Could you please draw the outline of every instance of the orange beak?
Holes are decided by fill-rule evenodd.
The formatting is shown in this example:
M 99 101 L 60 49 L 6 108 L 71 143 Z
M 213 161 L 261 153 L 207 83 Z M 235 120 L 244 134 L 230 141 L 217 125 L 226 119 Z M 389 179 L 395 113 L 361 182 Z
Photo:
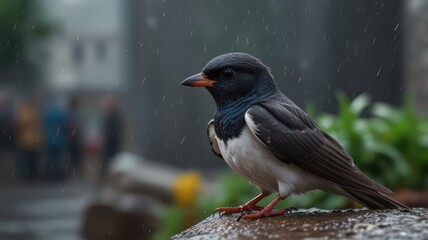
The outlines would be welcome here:
M 195 87 L 213 87 L 213 86 L 216 81 L 209 79 L 202 73 L 198 73 L 185 79 L 181 84 L 181 85 Z

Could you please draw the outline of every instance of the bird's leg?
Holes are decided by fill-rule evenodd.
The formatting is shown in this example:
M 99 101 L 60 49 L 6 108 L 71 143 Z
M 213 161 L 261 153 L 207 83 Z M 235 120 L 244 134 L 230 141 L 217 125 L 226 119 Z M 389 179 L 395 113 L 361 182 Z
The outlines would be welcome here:
M 238 222 L 241 218 L 246 219 L 256 219 L 264 217 L 276 216 L 283 215 L 286 213 L 291 212 L 291 210 L 287 208 L 279 210 L 273 210 L 274 207 L 282 198 L 278 195 L 268 206 L 256 213 L 252 214 L 246 214 L 238 218 Z
M 256 204 L 261 200 L 270 194 L 264 193 L 263 192 L 257 196 L 249 201 L 243 205 L 242 205 L 235 207 L 223 207 L 217 208 L 213 211 L 216 212 L 228 214 L 231 213 L 236 213 L 245 212 L 253 210 L 260 211 L 264 209 L 262 206 L 257 206 Z

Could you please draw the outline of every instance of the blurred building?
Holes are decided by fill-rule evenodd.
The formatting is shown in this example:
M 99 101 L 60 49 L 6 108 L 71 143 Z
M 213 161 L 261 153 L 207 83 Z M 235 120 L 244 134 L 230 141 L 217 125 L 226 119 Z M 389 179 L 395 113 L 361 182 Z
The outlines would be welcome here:
M 45 7 L 50 17 L 51 21 L 55 21 L 55 32 L 46 44 L 48 49 L 47 58 L 47 64 L 45 69 L 46 85 L 48 88 L 60 91 L 92 90 L 95 91 L 115 91 L 123 89 L 126 85 L 127 81 L 125 67 L 126 61 L 124 52 L 125 48 L 126 27 L 124 23 L 123 12 L 123 5 L 122 1 L 114 0 L 96 0 L 92 1 L 74 0 L 44 0 Z
M 66 97 L 74 96 L 79 99 L 82 116 L 84 116 L 84 131 L 86 135 L 95 134 L 101 136 L 102 126 L 102 99 L 107 94 L 120 95 L 125 93 L 131 80 L 128 61 L 129 61 L 127 46 L 129 40 L 126 13 L 126 3 L 119 0 L 96 0 L 92 1 L 76 0 L 43 0 L 41 4 L 46 11 L 45 19 L 52 23 L 53 32 L 48 40 L 40 44 L 39 48 L 42 53 L 44 63 L 42 67 L 43 77 L 42 84 L 44 91 L 49 96 L 62 95 Z M 121 97 L 120 105 L 125 105 L 126 99 Z M 124 112 L 126 116 L 130 111 L 126 107 Z

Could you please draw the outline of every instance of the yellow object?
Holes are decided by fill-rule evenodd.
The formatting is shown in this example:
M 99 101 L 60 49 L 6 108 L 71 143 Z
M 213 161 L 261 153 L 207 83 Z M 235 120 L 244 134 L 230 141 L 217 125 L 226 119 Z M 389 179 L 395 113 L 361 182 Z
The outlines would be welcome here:
M 15 125 L 16 133 L 16 141 L 17 145 L 20 149 L 29 150 L 39 150 L 41 143 L 41 137 L 42 132 L 38 114 L 35 104 L 32 102 L 27 102 L 19 108 L 17 113 Z
M 179 175 L 173 183 L 172 189 L 175 203 L 183 207 L 187 207 L 195 204 L 197 197 L 199 193 L 199 189 L 202 182 L 202 178 L 198 172 L 194 171 L 190 171 Z

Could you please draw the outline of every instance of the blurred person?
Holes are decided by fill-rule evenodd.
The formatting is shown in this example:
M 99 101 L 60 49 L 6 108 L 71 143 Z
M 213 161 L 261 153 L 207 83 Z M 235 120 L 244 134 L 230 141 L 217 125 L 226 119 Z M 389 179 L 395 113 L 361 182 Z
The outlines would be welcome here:
M 80 115 L 78 110 L 79 106 L 79 99 L 75 96 L 70 99 L 68 109 L 69 118 L 68 135 L 68 139 L 70 158 L 70 162 L 72 166 L 73 172 L 75 174 L 79 174 L 81 169 L 82 161 L 82 143 L 81 122 Z
M 20 107 L 17 112 L 15 122 L 15 130 L 16 142 L 17 156 L 16 167 L 17 177 L 28 180 L 36 178 L 37 174 L 37 168 L 39 163 L 41 138 L 42 136 L 39 115 L 36 104 L 33 100 L 26 100 Z
M 0 96 L 0 156 L 13 152 L 14 148 L 14 138 L 13 109 L 10 102 L 6 97 Z
M 15 144 L 14 130 L 13 115 L 14 112 L 12 104 L 8 98 L 4 96 L 0 96 L 0 167 L 1 167 L 0 171 L 0 175 L 1 179 L 5 179 L 7 176 L 11 176 L 10 172 L 13 172 L 14 166 L 13 167 L 14 162 Z
M 113 156 L 118 153 L 121 147 L 122 123 L 122 117 L 119 111 L 117 100 L 114 96 L 109 95 L 104 98 L 104 112 L 103 125 L 104 143 L 103 148 L 102 171 L 102 178 L 106 177 L 106 172 L 110 162 Z
M 67 111 L 65 105 L 61 99 L 56 99 L 51 103 L 49 104 L 45 110 L 44 115 L 44 123 L 45 143 L 47 162 L 48 171 L 48 175 L 51 179 L 60 180 L 64 179 L 66 176 L 68 164 L 67 162 L 68 144 L 68 116 Z

